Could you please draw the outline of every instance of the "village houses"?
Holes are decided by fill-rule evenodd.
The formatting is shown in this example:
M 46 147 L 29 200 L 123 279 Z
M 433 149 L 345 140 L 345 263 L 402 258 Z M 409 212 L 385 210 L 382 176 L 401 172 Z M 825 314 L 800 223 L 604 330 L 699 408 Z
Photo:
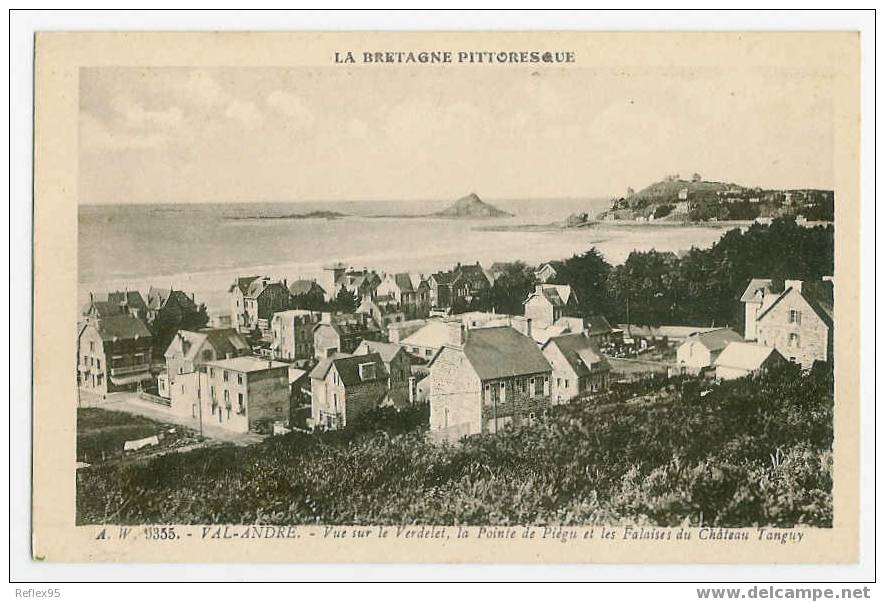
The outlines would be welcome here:
M 406 314 L 402 307 L 390 293 L 385 295 L 377 295 L 373 298 L 367 297 L 362 300 L 356 310 L 356 313 L 363 314 L 371 318 L 381 328 L 383 335 L 387 333 L 390 325 L 400 323 L 406 321 Z
M 568 402 L 583 393 L 595 393 L 607 391 L 609 382 L 610 365 L 588 334 L 581 332 L 550 338 L 542 348 L 543 354 L 552 367 L 552 403 L 555 405 Z
M 147 301 L 147 323 L 152 324 L 157 321 L 169 324 L 179 324 L 188 315 L 198 312 L 199 308 L 197 304 L 193 293 L 189 295 L 182 291 L 170 288 L 166 289 L 152 286 L 149 290 Z
M 233 328 L 217 328 L 194 331 L 178 330 L 164 353 L 166 364 L 165 370 L 158 376 L 158 393 L 162 397 L 170 400 L 170 408 L 173 413 L 183 416 L 197 417 L 199 410 L 198 389 L 200 368 L 208 362 L 242 356 L 250 354 L 250 348 L 244 337 Z
M 403 347 L 395 343 L 372 341 L 363 341 L 354 352 L 354 356 L 363 356 L 376 353 L 380 356 L 389 377 L 388 390 L 389 388 L 388 399 L 396 408 L 401 408 L 413 402 L 414 398 L 414 380 L 412 372 L 412 356 L 405 351 Z
M 314 328 L 322 320 L 322 313 L 315 311 L 296 309 L 276 312 L 271 319 L 271 327 L 272 339 L 270 348 L 272 357 L 278 360 L 287 361 L 306 360 L 314 357 Z
M 511 423 L 520 424 L 529 423 L 551 405 L 551 368 L 538 346 L 531 338 L 507 326 L 481 328 L 469 330 L 459 321 L 446 322 L 449 335 L 448 341 L 435 356 L 429 367 L 430 428 L 434 431 L 450 430 L 458 435 L 481 433 L 493 433 Z
M 341 263 L 324 266 L 320 285 L 326 293 L 326 301 L 333 301 L 341 290 L 345 289 L 354 295 L 357 300 L 374 297 L 377 289 L 381 282 L 381 278 L 376 272 L 366 269 L 358 270 L 350 268 Z
M 276 281 L 266 276 L 250 276 L 240 277 L 229 287 L 232 324 L 242 332 L 251 332 L 257 330 L 264 332 L 269 331 L 270 321 L 274 313 L 290 309 L 290 295 L 286 281 Z
M 88 319 L 93 318 L 98 319 L 114 315 L 128 314 L 143 321 L 147 321 L 147 306 L 140 292 L 126 290 L 124 291 L 116 291 L 108 293 L 105 300 L 98 300 L 94 294 L 90 292 L 88 304 L 82 310 L 82 315 Z
M 379 406 L 387 399 L 389 378 L 383 360 L 378 352 L 361 355 L 351 355 L 341 354 L 321 359 L 310 373 L 311 389 L 312 427 L 332 430 L 344 428 L 357 422 L 362 414 Z
M 152 352 L 152 335 L 146 326 L 142 321 L 128 313 L 123 313 L 100 318 L 87 319 L 79 328 L 77 343 L 78 385 L 82 390 L 99 395 L 121 391 L 134 391 L 150 384 L 153 378 L 150 371 Z
M 326 358 L 338 353 L 351 354 L 363 340 L 381 340 L 382 332 L 372 318 L 365 314 L 356 313 L 348 314 L 339 314 L 323 313 L 320 322 L 316 324 L 313 331 L 314 341 L 314 358 L 319 359 Z
M 289 419 L 291 389 L 289 383 L 289 364 L 250 356 L 243 356 L 206 362 L 201 369 L 198 396 L 201 406 L 200 421 L 239 433 L 253 431 L 270 432 L 274 423 L 287 423 Z
M 787 280 L 781 282 L 765 279 L 755 279 L 750 282 L 741 299 L 745 306 L 745 339 L 775 348 L 784 357 L 809 369 L 816 361 L 831 362 L 833 355 L 833 284 L 831 280 L 815 281 Z

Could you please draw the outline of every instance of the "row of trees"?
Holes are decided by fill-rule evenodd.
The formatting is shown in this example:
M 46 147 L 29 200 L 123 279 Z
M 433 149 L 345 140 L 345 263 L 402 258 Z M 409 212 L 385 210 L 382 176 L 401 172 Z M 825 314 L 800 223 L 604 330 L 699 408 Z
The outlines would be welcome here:
M 738 300 L 750 279 L 755 278 L 818 280 L 834 272 L 834 231 L 832 226 L 808 228 L 797 225 L 792 218 L 776 219 L 770 226 L 754 224 L 745 231 L 738 229 L 727 231 L 718 242 L 708 249 L 693 248 L 683 255 L 653 250 L 632 252 L 623 264 L 612 267 L 596 248 L 554 264 L 557 271 L 555 283 L 572 285 L 579 301 L 578 315 L 602 314 L 613 322 L 629 322 L 653 325 L 670 324 L 741 325 L 744 310 Z M 520 261 L 507 266 L 486 295 L 473 300 L 468 309 L 496 310 L 503 313 L 522 313 L 522 303 L 535 285 L 533 270 Z

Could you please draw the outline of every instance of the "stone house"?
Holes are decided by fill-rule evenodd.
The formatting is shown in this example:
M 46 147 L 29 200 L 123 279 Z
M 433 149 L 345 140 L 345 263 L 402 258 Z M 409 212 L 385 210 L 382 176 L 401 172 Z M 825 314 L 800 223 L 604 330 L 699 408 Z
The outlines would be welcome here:
M 82 390 L 99 395 L 121 391 L 133 391 L 149 384 L 153 378 L 150 371 L 152 352 L 152 334 L 143 322 L 130 314 L 119 314 L 86 320 L 79 328 L 77 342 L 77 383 Z
M 313 334 L 314 342 L 314 358 L 319 359 L 328 358 L 336 353 L 351 354 L 363 340 L 381 340 L 382 332 L 372 318 L 365 314 L 356 313 L 350 314 L 337 314 L 323 313 L 320 322 L 314 326 Z
M 430 299 L 431 307 L 436 308 L 449 308 L 452 304 L 452 286 L 453 276 L 451 272 L 437 272 L 432 274 L 427 281 L 430 293 Z
M 201 383 L 198 392 L 198 400 L 202 407 L 200 418 L 202 422 L 240 433 L 252 431 L 269 432 L 274 422 L 287 422 L 289 418 L 291 389 L 289 383 L 288 364 L 251 356 L 243 356 L 229 359 L 221 359 L 205 363 L 201 369 L 200 376 Z
M 744 341 L 740 334 L 729 328 L 720 328 L 704 332 L 692 334 L 678 347 L 676 352 L 677 364 L 692 369 L 699 370 L 712 366 L 720 353 L 732 342 Z
M 297 309 L 273 313 L 270 326 L 272 339 L 270 349 L 272 357 L 277 360 L 291 361 L 314 358 L 314 329 L 322 318 L 321 312 Z
M 364 355 L 339 355 L 321 359 L 310 373 L 311 385 L 311 421 L 312 427 L 331 430 L 345 428 L 359 421 L 360 415 L 383 404 L 387 396 L 388 375 L 381 357 L 377 352 Z
M 458 302 L 469 303 L 474 300 L 477 296 L 490 289 L 492 283 L 479 262 L 473 264 L 467 264 L 463 265 L 459 263 L 452 271 L 451 286 L 452 303 Z
M 354 356 L 364 356 L 376 353 L 380 356 L 389 377 L 388 388 L 388 399 L 395 406 L 399 408 L 413 403 L 415 395 L 415 382 L 412 371 L 412 356 L 405 351 L 403 347 L 395 343 L 371 341 L 363 341 L 354 352 Z
M 833 300 L 833 287 L 831 281 L 806 282 L 795 280 L 786 280 L 783 292 L 778 295 L 769 303 L 765 303 L 756 320 L 757 341 L 763 345 L 775 348 L 786 358 L 808 369 L 816 362 L 831 362 L 833 357 L 833 329 L 834 325 Z
M 577 396 L 586 392 L 596 393 L 606 391 L 609 383 L 610 365 L 591 338 L 586 333 L 580 332 L 550 338 L 542 348 L 542 353 L 552 367 L 552 401 L 553 405 L 569 402 Z
M 511 423 L 518 424 L 530 423 L 551 405 L 551 367 L 533 339 L 507 326 L 481 328 L 469 331 L 458 321 L 446 322 L 450 338 L 436 355 L 429 367 L 430 427 L 432 431 L 455 430 L 461 434 L 492 433 Z
M 551 326 L 564 316 L 571 314 L 577 308 L 577 299 L 571 287 L 567 285 L 538 284 L 533 292 L 529 294 L 524 303 L 524 313 L 526 318 L 531 320 L 534 328 L 547 328 Z

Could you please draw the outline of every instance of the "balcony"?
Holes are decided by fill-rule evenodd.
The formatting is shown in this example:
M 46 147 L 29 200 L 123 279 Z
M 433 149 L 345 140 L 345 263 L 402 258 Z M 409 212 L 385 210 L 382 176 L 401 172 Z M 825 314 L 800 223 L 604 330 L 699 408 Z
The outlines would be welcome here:
M 124 366 L 116 366 L 110 368 L 110 376 L 120 376 L 140 372 L 149 372 L 150 368 L 150 363 L 142 363 L 140 364 L 135 364 Z

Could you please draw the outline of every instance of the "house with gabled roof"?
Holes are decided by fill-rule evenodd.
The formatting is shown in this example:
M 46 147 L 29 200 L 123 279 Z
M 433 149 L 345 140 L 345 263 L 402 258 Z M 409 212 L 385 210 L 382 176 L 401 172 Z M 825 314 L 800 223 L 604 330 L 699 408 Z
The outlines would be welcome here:
M 340 314 L 322 313 L 320 322 L 314 326 L 313 332 L 314 342 L 314 357 L 319 360 L 340 353 L 351 354 L 363 340 L 382 340 L 382 330 L 369 315 L 360 313 L 346 313 Z
M 679 365 L 698 370 L 712 366 L 718 356 L 730 343 L 743 341 L 742 336 L 730 328 L 720 328 L 692 334 L 677 348 L 676 358 Z
M 430 427 L 432 431 L 452 430 L 460 434 L 493 433 L 509 424 L 529 424 L 548 408 L 551 402 L 550 365 L 535 342 L 529 337 L 508 326 L 480 328 L 469 330 L 459 321 L 444 322 L 448 333 L 448 340 L 435 356 L 429 366 Z
M 542 346 L 542 352 L 552 368 L 552 401 L 554 405 L 568 402 L 582 393 L 599 393 L 607 390 L 609 382 L 610 365 L 590 336 L 585 331 L 552 337 Z
M 577 299 L 573 290 L 570 285 L 538 284 L 533 292 L 529 294 L 524 303 L 524 312 L 527 319 L 531 319 L 533 328 L 547 328 L 551 326 L 562 317 L 574 311 L 577 306 Z
M 257 329 L 268 332 L 271 318 L 275 312 L 289 310 L 291 296 L 285 280 L 278 281 L 266 276 L 256 277 L 238 277 L 229 288 L 232 325 L 242 332 L 251 332 Z
M 377 351 L 361 355 L 338 354 L 323 359 L 310 371 L 311 389 L 311 423 L 314 428 L 334 430 L 348 427 L 359 421 L 361 415 L 382 405 L 387 397 L 389 376 L 381 356 Z
M 148 385 L 153 379 L 150 371 L 152 336 L 146 325 L 139 319 L 127 313 L 86 320 L 78 329 L 77 348 L 77 382 L 81 389 L 99 395 L 120 391 L 132 391 Z
M 126 290 L 109 292 L 103 300 L 97 297 L 94 293 L 90 292 L 89 301 L 82 309 L 81 314 L 88 319 L 97 319 L 114 315 L 129 314 L 143 321 L 147 320 L 147 305 L 139 291 L 132 291 Z
M 158 376 L 158 390 L 160 396 L 170 399 L 173 412 L 187 416 L 195 416 L 194 412 L 198 410 L 197 387 L 197 374 L 202 366 L 212 361 L 250 355 L 250 348 L 248 342 L 235 328 L 208 328 L 194 331 L 186 330 L 178 330 L 164 353 L 166 364 L 165 370 Z
M 389 391 L 388 398 L 395 407 L 404 407 L 414 400 L 414 381 L 412 371 L 412 356 L 400 345 L 388 342 L 370 341 L 362 341 L 352 355 L 361 356 L 377 353 L 381 358 L 389 377 L 388 387 Z
M 539 283 L 547 283 L 554 279 L 557 275 L 557 272 L 554 266 L 550 262 L 546 262 L 535 269 L 534 276 Z
M 761 344 L 777 349 L 784 357 L 809 369 L 816 362 L 832 362 L 833 354 L 834 319 L 834 294 L 832 281 L 813 281 L 785 280 L 783 291 L 765 302 L 756 320 L 757 341 Z
M 314 328 L 321 320 L 323 315 L 319 312 L 301 309 L 293 309 L 274 313 L 271 322 L 271 336 L 270 353 L 274 359 L 285 361 L 306 360 L 314 357 Z
M 716 378 L 726 380 L 761 374 L 787 362 L 784 358 L 775 348 L 750 342 L 742 342 L 738 341 L 730 343 L 719 355 L 714 362 Z

